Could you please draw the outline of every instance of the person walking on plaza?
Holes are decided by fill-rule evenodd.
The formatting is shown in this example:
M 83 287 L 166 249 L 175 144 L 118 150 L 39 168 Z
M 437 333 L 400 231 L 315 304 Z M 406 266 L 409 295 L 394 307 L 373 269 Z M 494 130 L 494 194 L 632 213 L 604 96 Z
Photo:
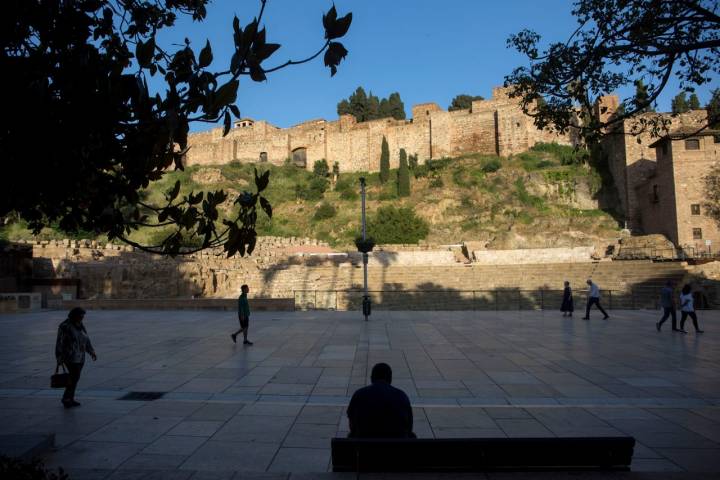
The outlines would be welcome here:
M 586 283 L 589 287 L 588 292 L 588 298 L 586 308 L 586 315 L 582 318 L 585 320 L 589 320 L 589 316 L 590 310 L 593 304 L 597 305 L 598 309 L 602 312 L 604 316 L 603 319 L 607 319 L 610 317 L 600 304 L 600 290 L 598 286 L 589 278 Z
M 64 365 L 67 369 L 69 377 L 62 399 L 62 403 L 65 408 L 70 408 L 80 406 L 79 402 L 75 401 L 75 392 L 84 364 L 86 351 L 95 362 L 97 357 L 83 322 L 85 312 L 82 308 L 76 307 L 69 311 L 68 318 L 59 325 L 56 342 L 55 353 L 58 366 Z
M 688 332 L 683 328 L 688 315 L 692 320 L 696 333 L 704 333 L 703 330 L 699 330 L 697 316 L 694 307 L 694 301 L 690 284 L 686 284 L 683 288 L 680 295 L 681 315 L 680 330 L 683 334 Z
M 249 292 L 249 288 L 247 284 L 241 285 L 241 294 L 238 299 L 238 317 L 241 328 L 231 335 L 232 341 L 236 343 L 236 338 L 239 333 L 243 333 L 243 345 L 253 345 L 253 343 L 248 340 L 248 334 L 250 311 L 247 295 Z
M 660 321 L 656 323 L 656 328 L 659 333 L 663 324 L 671 315 L 672 319 L 672 332 L 678 331 L 677 326 L 676 306 L 674 299 L 674 284 L 670 279 L 662 289 L 660 295 L 660 303 L 664 311 Z
M 572 316 L 574 309 L 573 299 L 569 281 L 564 281 L 564 287 L 561 307 L 561 311 L 563 314 L 563 316 Z
M 349 426 L 349 437 L 358 438 L 417 438 L 413 431 L 413 413 L 409 399 L 403 391 L 392 386 L 392 369 L 387 363 L 377 363 L 371 371 L 371 385 L 358 389 L 351 398 L 347 411 Z

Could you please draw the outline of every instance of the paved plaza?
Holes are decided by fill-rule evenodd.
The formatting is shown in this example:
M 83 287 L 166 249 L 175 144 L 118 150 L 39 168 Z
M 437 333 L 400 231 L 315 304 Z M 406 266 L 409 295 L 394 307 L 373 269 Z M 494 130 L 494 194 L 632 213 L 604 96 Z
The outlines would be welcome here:
M 55 433 L 55 448 L 43 459 L 49 467 L 65 467 L 72 479 L 131 478 L 215 479 L 246 478 L 280 479 L 330 471 L 330 438 L 348 433 L 344 411 L 353 391 L 367 383 L 371 365 L 384 360 L 394 368 L 394 384 L 407 392 L 414 407 L 415 431 L 419 437 L 635 436 L 637 443 L 632 470 L 638 472 L 704 472 L 707 479 L 720 472 L 720 312 L 698 312 L 705 334 L 671 334 L 669 321 L 662 333 L 655 332 L 656 311 L 612 311 L 610 321 L 603 321 L 597 311 L 589 322 L 551 312 L 375 312 L 367 324 L 356 312 L 262 312 L 252 315 L 250 347 L 232 343 L 229 334 L 238 327 L 235 312 L 197 311 L 89 311 L 84 320 L 99 357 L 95 364 L 88 359 L 78 390 L 79 409 L 64 410 L 60 403 L 61 391 L 47 388 L 54 365 L 54 345 L 57 326 L 65 317 L 65 312 L 49 312 L 0 316 L 0 431 L 1 435 Z M 166 392 L 155 401 L 121 400 L 129 392 Z M 504 474 L 487 473 L 486 478 L 502 478 Z

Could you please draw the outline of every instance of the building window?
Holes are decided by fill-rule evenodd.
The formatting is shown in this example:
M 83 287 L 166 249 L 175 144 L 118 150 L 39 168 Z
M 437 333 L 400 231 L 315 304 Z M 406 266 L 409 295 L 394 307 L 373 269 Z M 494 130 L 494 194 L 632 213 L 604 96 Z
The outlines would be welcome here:
M 693 239 L 696 240 L 700 240 L 703 238 L 702 235 L 702 229 L 700 228 L 694 228 L 692 229 L 693 235 Z
M 700 205 L 698 204 L 691 204 L 691 214 L 694 215 L 700 215 Z
M 699 139 L 695 138 L 691 139 L 686 139 L 685 142 L 685 149 L 688 150 L 699 150 L 700 148 L 700 144 Z
M 658 185 L 653 185 L 653 190 L 651 198 L 651 202 L 654 203 L 659 203 Z
M 267 162 L 267 152 L 261 152 L 259 156 L 259 161 L 262 163 Z

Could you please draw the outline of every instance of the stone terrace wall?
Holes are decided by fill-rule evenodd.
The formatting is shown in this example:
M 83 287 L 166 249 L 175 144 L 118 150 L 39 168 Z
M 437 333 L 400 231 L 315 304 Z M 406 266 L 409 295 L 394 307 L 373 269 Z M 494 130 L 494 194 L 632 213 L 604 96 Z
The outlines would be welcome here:
M 312 120 L 283 130 L 264 121 L 244 122 L 245 126 L 233 128 L 226 137 L 222 137 L 222 128 L 190 135 L 186 164 L 191 165 L 225 164 L 232 161 L 259 162 L 261 152 L 265 153 L 268 161 L 279 166 L 298 149 L 305 149 L 308 169 L 312 168 L 314 161 L 325 158 L 331 164 L 337 160 L 341 171 L 378 171 L 382 137 L 386 138 L 389 144 L 391 167 L 397 167 L 401 147 L 409 154 L 417 154 L 420 160 L 470 153 L 508 155 L 522 152 L 540 141 L 570 144 L 570 137 L 539 130 L 533 125 L 531 118 L 523 114 L 517 101 L 508 97 L 506 88 L 496 87 L 491 100 L 473 102 L 471 110 L 448 112 L 433 103 L 415 105 L 412 109 L 413 119 L 400 121 L 389 118 L 359 123 L 350 115 L 342 115 L 338 121 Z
M 564 263 L 591 262 L 595 253 L 595 247 L 591 246 L 587 247 L 555 248 L 524 249 L 508 250 L 476 250 L 472 252 L 474 262 L 485 265 L 529 264 L 550 263 Z

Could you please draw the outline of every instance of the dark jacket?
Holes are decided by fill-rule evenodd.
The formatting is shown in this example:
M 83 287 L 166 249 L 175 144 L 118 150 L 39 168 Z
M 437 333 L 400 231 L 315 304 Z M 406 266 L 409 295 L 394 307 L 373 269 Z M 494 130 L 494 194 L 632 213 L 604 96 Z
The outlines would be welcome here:
M 56 342 L 55 353 L 58 364 L 63 363 L 84 363 L 85 352 L 93 354 L 95 353 L 84 325 L 77 326 L 68 319 L 59 325 Z
M 353 395 L 347 410 L 350 427 L 349 437 L 364 438 L 411 438 L 416 437 L 412 431 L 413 425 L 413 414 L 409 399 L 403 391 L 385 382 L 376 382 L 368 386 L 358 389 Z
M 562 300 L 561 309 L 562 312 L 574 312 L 574 306 L 573 301 L 572 292 L 570 287 L 565 287 L 563 292 L 563 296 Z

